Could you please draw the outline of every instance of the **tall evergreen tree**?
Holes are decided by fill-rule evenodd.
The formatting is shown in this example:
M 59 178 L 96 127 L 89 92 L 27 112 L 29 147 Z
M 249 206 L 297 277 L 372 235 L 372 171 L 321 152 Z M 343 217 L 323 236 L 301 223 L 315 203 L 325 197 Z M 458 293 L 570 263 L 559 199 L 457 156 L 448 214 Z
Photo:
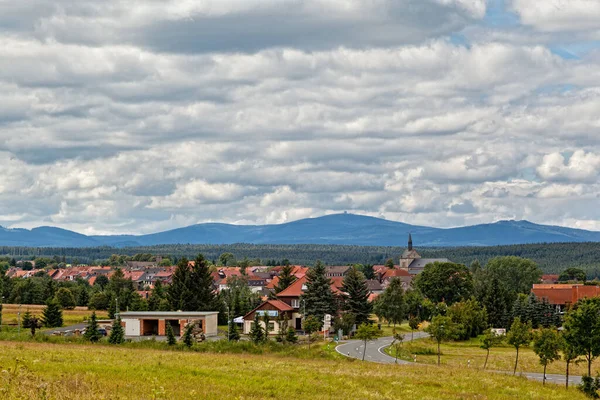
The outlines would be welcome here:
M 195 260 L 195 264 L 192 269 L 190 276 L 190 291 L 192 294 L 191 301 L 188 306 L 189 310 L 184 311 L 210 311 L 214 310 L 218 307 L 217 302 L 217 298 L 215 293 L 215 289 L 213 285 L 213 279 L 210 273 L 209 267 L 207 262 L 203 255 L 199 254 Z
M 356 267 L 352 267 L 344 278 L 342 288 L 342 292 L 345 292 L 343 306 L 344 310 L 355 315 L 357 325 L 369 322 L 369 318 L 373 308 L 371 303 L 369 301 L 369 292 L 366 280 L 364 276 Z
M 314 267 L 310 268 L 306 275 L 306 289 L 301 297 L 304 302 L 305 311 L 306 315 L 303 317 L 315 316 L 322 326 L 325 314 L 335 315 L 337 311 L 337 303 L 334 295 L 331 289 L 331 281 L 326 275 L 326 270 L 324 265 L 318 260 Z
M 509 296 L 506 290 L 497 277 L 493 277 L 489 283 L 485 285 L 478 298 L 482 306 L 486 309 L 488 316 L 488 322 L 491 327 L 498 328 L 507 327 L 508 311 L 507 300 Z
M 99 331 L 99 327 L 97 321 L 97 317 L 95 312 L 93 312 L 88 322 L 84 336 L 84 338 L 94 343 L 99 341 L 102 337 L 102 335 Z
M 161 281 L 157 280 L 152 291 L 148 300 L 148 307 L 149 311 L 168 311 L 170 307 L 169 308 L 169 303 L 167 299 L 167 294 L 165 290 Z
M 108 341 L 112 344 L 121 344 L 125 342 L 125 332 L 121 324 L 121 320 L 122 319 L 118 318 L 114 320 L 111 331 Z
M 189 282 L 191 278 L 191 271 L 188 260 L 184 256 L 178 263 L 172 277 L 172 282 L 167 291 L 167 296 L 172 310 L 191 311 L 186 309 L 191 295 L 189 292 Z
M 57 300 L 53 298 L 48 301 L 42 313 L 42 321 L 44 326 L 49 327 L 61 327 L 63 324 L 63 316 L 62 311 L 59 304 Z
M 278 293 L 284 290 L 292 284 L 297 278 L 292 274 L 293 268 L 291 265 L 287 265 L 282 268 L 281 273 L 278 278 L 278 282 L 274 289 L 274 293 Z

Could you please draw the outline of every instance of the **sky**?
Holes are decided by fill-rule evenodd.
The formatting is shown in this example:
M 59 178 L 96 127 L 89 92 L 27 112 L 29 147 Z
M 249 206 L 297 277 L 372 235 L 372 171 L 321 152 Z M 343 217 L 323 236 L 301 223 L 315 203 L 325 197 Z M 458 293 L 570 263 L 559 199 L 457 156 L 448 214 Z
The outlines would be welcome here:
M 600 231 L 600 0 L 251 0 L 0 0 L 0 225 L 7 227 L 57 226 L 88 234 L 148 233 L 210 221 L 244 224 L 278 223 L 346 211 L 414 224 L 447 227 L 517 219 Z

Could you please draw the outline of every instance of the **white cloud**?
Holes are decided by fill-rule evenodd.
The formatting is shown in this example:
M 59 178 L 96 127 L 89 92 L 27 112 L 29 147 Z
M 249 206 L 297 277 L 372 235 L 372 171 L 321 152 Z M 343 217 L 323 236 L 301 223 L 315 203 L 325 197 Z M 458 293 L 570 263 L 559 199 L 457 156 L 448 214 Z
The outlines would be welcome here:
M 206 221 L 276 223 L 334 212 L 350 211 L 426 225 L 451 226 L 512 218 L 591 226 L 600 218 L 594 202 L 599 193 L 600 59 L 593 51 L 578 61 L 558 57 L 552 43 L 560 32 L 570 31 L 568 42 L 593 37 L 582 30 L 597 30 L 594 8 L 581 1 L 559 16 L 547 7 L 557 2 L 512 2 L 524 25 L 509 28 L 487 25 L 485 0 L 267 0 L 90 2 L 34 0 L 0 6 L 0 196 L 0 222 L 13 226 L 58 225 L 89 233 L 144 233 Z

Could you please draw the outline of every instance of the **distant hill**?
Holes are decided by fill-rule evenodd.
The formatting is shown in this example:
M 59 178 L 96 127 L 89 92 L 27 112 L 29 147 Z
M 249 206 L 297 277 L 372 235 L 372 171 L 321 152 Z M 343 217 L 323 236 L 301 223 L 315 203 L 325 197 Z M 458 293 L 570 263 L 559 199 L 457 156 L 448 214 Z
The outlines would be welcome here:
M 127 247 L 149 246 L 163 244 L 229 244 L 238 243 L 261 244 L 323 244 L 377 246 L 404 246 L 408 233 L 412 233 L 415 246 L 427 247 L 487 246 L 536 243 L 600 242 L 600 232 L 596 232 L 555 226 L 540 225 L 525 221 L 502 221 L 494 223 L 446 229 L 412 225 L 372 217 L 350 214 L 336 214 L 315 218 L 304 219 L 283 224 L 271 225 L 235 225 L 216 223 L 199 224 L 158 233 L 143 235 L 88 236 L 62 229 L 50 227 L 35 228 L 31 230 L 0 228 L 0 246 L 55 247 L 96 247 L 100 246 Z

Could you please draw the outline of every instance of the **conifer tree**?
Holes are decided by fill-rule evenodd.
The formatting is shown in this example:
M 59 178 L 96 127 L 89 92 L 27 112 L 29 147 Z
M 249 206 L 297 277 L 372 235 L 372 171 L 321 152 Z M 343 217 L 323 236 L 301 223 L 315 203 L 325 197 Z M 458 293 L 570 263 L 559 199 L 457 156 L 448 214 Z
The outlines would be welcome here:
M 186 347 L 191 348 L 193 344 L 194 340 L 193 335 L 193 330 L 194 324 L 189 322 L 185 329 L 182 339 L 183 342 Z
M 239 341 L 240 339 L 240 335 L 239 330 L 236 323 L 231 322 L 231 324 L 228 335 L 228 340 L 231 341 Z
M 152 291 L 148 300 L 148 311 L 168 311 L 169 307 L 167 298 L 167 294 L 161 281 L 157 280 Z
M 287 265 L 282 268 L 281 274 L 278 277 L 278 282 L 274 289 L 274 293 L 279 293 L 284 290 L 292 284 L 297 278 L 293 275 L 292 276 L 293 266 Z
M 190 290 L 193 295 L 189 306 L 190 310 L 185 311 L 210 311 L 215 310 L 218 306 L 213 281 L 207 261 L 201 253 L 195 258 L 195 264 L 192 269 L 190 277 L 191 285 Z
M 102 335 L 99 331 L 99 327 L 97 321 L 97 317 L 95 312 L 93 312 L 89 320 L 84 336 L 84 338 L 94 343 L 99 341 L 102 337 Z
M 171 324 L 169 323 L 167 323 L 166 330 L 167 341 L 168 345 L 172 346 L 176 344 L 176 338 Z
M 314 267 L 310 268 L 306 275 L 306 289 L 302 296 L 304 303 L 306 316 L 304 318 L 308 316 L 315 316 L 322 326 L 325 314 L 335 315 L 337 310 L 335 297 L 331 289 L 331 280 L 326 277 L 326 270 L 324 265 L 318 260 Z
M 343 307 L 345 311 L 352 313 L 355 317 L 356 324 L 360 325 L 364 323 L 368 323 L 370 315 L 373 310 L 372 304 L 369 301 L 369 292 L 366 280 L 364 276 L 356 267 L 352 267 L 348 272 L 343 281 L 342 290 L 344 293 L 344 302 Z M 399 295 L 403 295 L 401 291 Z M 400 315 L 400 322 L 402 317 Z
M 252 327 L 249 333 L 249 336 L 252 342 L 256 344 L 260 344 L 264 342 L 265 340 L 265 333 L 263 328 L 259 317 L 258 312 L 255 312 L 254 320 L 252 326 Z
M 185 309 L 186 308 L 190 295 L 188 286 L 191 278 L 191 272 L 187 258 L 183 257 L 178 263 L 172 277 L 172 282 L 167 291 L 167 296 L 172 310 L 190 311 Z
M 121 319 L 117 318 L 113 323 L 110 335 L 108 341 L 112 344 L 121 344 L 125 342 L 125 333 L 123 328 L 121 324 Z
M 58 302 L 55 298 L 48 300 L 44 309 L 42 313 L 42 321 L 44 326 L 49 327 L 61 327 L 63 324 L 63 316 L 62 311 Z
M 285 338 L 285 342 L 294 344 L 297 343 L 298 339 L 298 337 L 294 328 L 293 327 L 289 327 L 287 330 L 287 332 Z
M 31 314 L 28 309 L 24 315 L 22 323 L 23 328 L 30 329 L 32 337 L 33 336 L 35 336 L 36 330 L 42 327 L 42 323 L 37 316 L 31 315 Z

